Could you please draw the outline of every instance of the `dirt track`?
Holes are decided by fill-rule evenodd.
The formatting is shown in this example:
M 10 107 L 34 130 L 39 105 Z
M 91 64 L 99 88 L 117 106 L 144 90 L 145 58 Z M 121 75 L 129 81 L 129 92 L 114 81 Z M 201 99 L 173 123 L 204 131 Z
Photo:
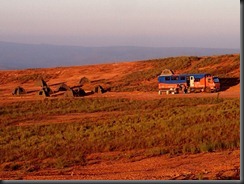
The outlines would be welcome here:
M 170 94 L 168 95 L 164 94 L 160 95 L 156 92 L 107 92 L 109 93 L 101 94 L 97 94 L 90 97 L 100 97 L 119 98 L 125 98 L 141 100 L 148 100 L 166 98 L 193 98 L 212 97 L 217 97 L 218 95 L 218 93 L 199 93 L 181 94 Z M 219 98 L 239 98 L 240 96 L 240 92 L 238 91 L 222 91 L 224 92 L 219 92 Z
M 240 150 L 234 150 L 232 151 L 226 151 L 209 153 L 191 154 L 172 157 L 168 155 L 143 159 L 139 158 L 134 158 L 134 161 L 126 159 L 107 161 L 100 161 L 99 159 L 93 164 L 85 166 L 76 166 L 63 169 L 56 169 L 42 170 L 35 172 L 27 172 L 23 173 L 19 172 L 0 172 L 0 178 L 4 180 L 12 179 L 35 180 L 206 180 L 219 180 L 232 179 L 239 180 L 240 176 Z M 120 154 L 118 153 L 102 153 L 107 155 L 116 154 Z M 90 157 L 98 157 L 94 155 Z
M 208 97 L 212 97 L 217 98 L 218 94 L 218 93 L 200 93 L 180 94 L 170 94 L 168 95 L 164 94 L 160 95 L 156 92 L 106 92 L 108 93 L 100 94 L 94 94 L 89 96 L 81 97 L 77 97 L 80 98 L 97 98 L 101 97 L 114 98 L 125 98 L 139 100 L 148 100 L 166 98 L 189 98 Z M 25 95 L 18 97 L 17 97 L 9 95 L 5 96 L 0 96 L 0 103 L 5 104 L 18 101 L 26 101 L 39 100 L 43 100 L 43 98 L 38 98 L 33 95 Z M 236 86 L 233 91 L 232 89 L 225 91 L 223 91 L 219 92 L 219 99 L 220 98 L 240 98 L 240 90 L 235 90 Z M 60 96 L 58 97 L 49 97 L 49 99 L 56 98 L 60 98 Z M 61 98 L 63 98 L 62 95 Z

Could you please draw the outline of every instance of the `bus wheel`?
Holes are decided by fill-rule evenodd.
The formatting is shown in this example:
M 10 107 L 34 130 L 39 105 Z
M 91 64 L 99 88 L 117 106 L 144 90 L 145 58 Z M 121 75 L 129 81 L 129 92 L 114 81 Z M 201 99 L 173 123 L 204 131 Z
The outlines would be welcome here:
M 187 92 L 187 87 L 185 85 L 183 89 L 182 87 L 182 91 L 185 95 Z
M 182 88 L 182 92 L 185 93 L 186 93 L 187 90 L 185 86 L 183 87 Z

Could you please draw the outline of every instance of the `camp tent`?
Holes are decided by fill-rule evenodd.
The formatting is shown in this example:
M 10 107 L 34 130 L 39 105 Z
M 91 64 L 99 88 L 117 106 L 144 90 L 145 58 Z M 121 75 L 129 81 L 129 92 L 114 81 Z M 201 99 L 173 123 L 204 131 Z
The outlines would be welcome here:
M 86 93 L 82 88 L 76 87 L 75 88 L 65 91 L 64 96 L 67 97 L 76 97 L 85 96 L 86 94 Z
M 50 94 L 54 93 L 53 92 L 49 86 L 43 86 L 42 88 L 46 93 Z
M 16 87 L 12 92 L 12 95 L 17 95 L 26 94 L 26 92 L 24 88 L 20 86 Z
M 65 91 L 64 96 L 65 97 L 74 97 L 74 94 L 72 89 Z
M 51 89 L 47 86 L 44 86 L 44 88 L 43 86 L 41 90 L 37 92 L 37 96 L 41 96 L 46 97 L 51 96 L 49 95 L 53 93 Z
M 48 93 L 43 89 L 41 89 L 41 90 L 37 92 L 37 96 L 43 97 L 47 97 L 50 96 L 49 93 Z
M 57 87 L 55 91 L 57 92 L 60 91 L 65 91 L 70 90 L 70 87 L 63 83 L 61 84 Z
M 88 78 L 84 77 L 82 77 L 79 82 L 80 85 L 84 85 L 86 83 L 90 83 L 90 80 Z
M 95 93 L 105 93 L 107 91 L 101 86 L 99 85 L 95 87 L 93 91 Z
M 173 75 L 174 73 L 172 70 L 168 69 L 164 69 L 161 74 L 162 75 Z
M 76 95 L 77 97 L 80 96 L 85 96 L 86 94 L 86 93 L 82 88 L 78 87 L 72 89 L 75 97 Z
M 38 79 L 36 82 L 36 86 L 41 86 L 42 87 L 47 86 L 47 83 L 42 79 Z

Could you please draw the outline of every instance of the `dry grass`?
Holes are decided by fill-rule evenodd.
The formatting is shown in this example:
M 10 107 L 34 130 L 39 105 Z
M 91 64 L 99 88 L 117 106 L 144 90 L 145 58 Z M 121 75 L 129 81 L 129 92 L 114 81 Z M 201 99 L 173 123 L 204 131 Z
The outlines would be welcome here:
M 31 165 L 38 162 L 40 167 L 53 167 L 57 168 L 69 166 L 77 164 L 87 164 L 86 155 L 91 153 L 113 151 L 125 151 L 147 149 L 143 156 L 148 157 L 168 153 L 175 155 L 176 154 L 195 153 L 226 149 L 239 148 L 240 144 L 240 104 L 239 99 L 205 98 L 177 98 L 143 101 L 138 100 L 118 99 L 96 98 L 98 99 L 71 99 L 24 102 L 17 102 L 7 106 L 1 107 L 0 114 L 1 127 L 0 132 L 0 143 L 1 147 L 0 162 L 3 170 L 14 170 L 28 167 L 24 164 Z M 111 116 L 107 119 L 101 118 L 90 118 L 62 124 L 36 125 L 19 127 L 14 124 L 20 120 L 24 121 L 32 118 L 35 122 L 42 121 L 47 114 L 51 114 L 55 115 L 84 112 L 89 113 L 94 112 L 112 112 L 114 111 L 121 112 L 117 115 Z M 5 163 L 17 163 L 12 166 Z M 49 162 L 44 161 L 51 158 Z

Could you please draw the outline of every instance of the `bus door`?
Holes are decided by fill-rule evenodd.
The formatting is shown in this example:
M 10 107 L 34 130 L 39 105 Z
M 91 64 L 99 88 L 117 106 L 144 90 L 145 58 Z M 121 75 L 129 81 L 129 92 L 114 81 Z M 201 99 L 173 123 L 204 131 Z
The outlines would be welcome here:
M 190 76 L 190 87 L 194 87 L 194 76 Z

